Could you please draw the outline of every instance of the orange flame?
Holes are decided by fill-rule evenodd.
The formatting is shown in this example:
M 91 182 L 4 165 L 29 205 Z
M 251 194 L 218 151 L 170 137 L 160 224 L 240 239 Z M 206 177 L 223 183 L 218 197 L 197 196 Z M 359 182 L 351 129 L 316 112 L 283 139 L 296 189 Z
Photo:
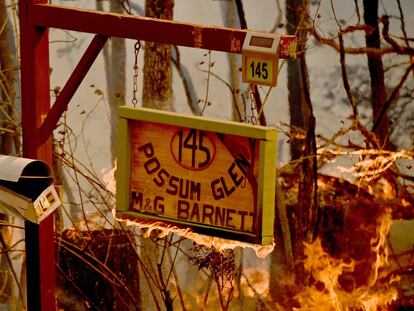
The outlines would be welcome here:
M 345 272 L 351 272 L 354 270 L 355 262 L 346 263 L 339 259 L 333 258 L 323 250 L 320 239 L 311 244 L 305 243 L 305 254 L 306 258 L 304 264 L 305 269 L 310 272 L 315 280 L 323 284 L 323 288 L 312 286 L 307 288 L 295 297 L 302 307 L 293 310 L 348 310 L 361 309 L 367 311 L 373 311 L 379 308 L 388 306 L 391 302 L 397 300 L 397 290 L 389 285 L 397 279 L 392 280 L 387 284 L 383 285 L 378 282 L 381 276 L 381 272 L 388 266 L 388 249 L 386 244 L 386 240 L 392 221 L 390 212 L 387 212 L 380 220 L 376 237 L 371 240 L 371 249 L 375 256 L 375 260 L 372 266 L 370 276 L 367 284 L 356 289 L 351 292 L 344 291 L 337 279 Z
M 215 249 L 217 251 L 222 251 L 226 249 L 233 249 L 237 247 L 250 248 L 254 250 L 259 258 L 264 258 L 273 251 L 275 244 L 265 246 L 226 239 L 199 234 L 194 232 L 189 228 L 184 229 L 176 226 L 166 224 L 162 222 L 134 221 L 116 218 L 117 221 L 125 223 L 128 226 L 137 226 L 143 229 L 147 229 L 143 236 L 143 237 L 148 238 L 153 230 L 157 230 L 161 232 L 156 236 L 160 238 L 172 233 L 191 240 L 200 245 Z
M 256 267 L 244 268 L 242 275 L 241 284 L 244 297 L 245 296 L 252 298 L 257 295 L 265 297 L 269 294 L 269 273 L 265 267 L 255 266 Z

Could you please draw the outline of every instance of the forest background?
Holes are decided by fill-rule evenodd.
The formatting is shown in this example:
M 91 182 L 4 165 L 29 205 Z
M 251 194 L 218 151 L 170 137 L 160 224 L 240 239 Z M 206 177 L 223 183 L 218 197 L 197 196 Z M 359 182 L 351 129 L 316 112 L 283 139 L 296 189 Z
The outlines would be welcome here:
M 278 187 L 276 191 L 275 252 L 260 260 L 252 250 L 238 248 L 221 252 L 197 245 L 174 234 L 144 236 L 148 232 L 137 227 L 123 227 L 112 218 L 113 193 L 109 187 L 115 161 L 117 106 L 132 104 L 133 91 L 135 41 L 111 38 L 85 79 L 55 132 L 55 176 L 64 193 L 64 203 L 56 218 L 58 229 L 56 234 L 59 307 L 66 310 L 107 309 L 125 310 L 176 309 L 262 309 L 277 310 L 326 308 L 340 310 L 352 309 L 375 310 L 379 306 L 390 308 L 414 304 L 413 273 L 413 219 L 414 71 L 413 28 L 414 6 L 409 0 L 381 1 L 276 1 L 272 0 L 250 1 L 110 1 L 59 1 L 64 5 L 164 18 L 196 23 L 298 35 L 297 60 L 281 61 L 278 88 L 252 87 L 240 82 L 240 56 L 143 42 L 138 53 L 137 97 L 139 105 L 242 122 L 259 122 L 279 129 L 278 154 Z M 19 33 L 16 1 L 0 1 L 0 52 L 1 76 L 0 130 L 1 154 L 21 155 L 21 141 L 19 79 Z M 2 217 L 1 302 L 18 310 L 25 308 L 24 246 L 20 221 Z M 57 30 L 50 30 L 52 103 L 90 40 L 89 35 Z M 264 106 L 264 115 L 259 115 L 258 104 Z

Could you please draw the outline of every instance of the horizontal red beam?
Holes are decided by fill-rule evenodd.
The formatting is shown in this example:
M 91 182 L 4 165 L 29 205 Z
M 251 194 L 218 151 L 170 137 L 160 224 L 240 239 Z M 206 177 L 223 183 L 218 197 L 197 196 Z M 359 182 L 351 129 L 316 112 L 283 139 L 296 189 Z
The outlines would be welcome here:
M 108 39 L 108 36 L 96 35 L 93 39 L 74 70 L 58 96 L 54 104 L 45 119 L 40 128 L 40 142 L 46 141 L 56 127 L 59 120 L 64 111 L 66 110 L 70 101 L 86 75 Z
M 131 39 L 147 41 L 212 50 L 235 53 L 241 53 L 243 42 L 245 38 L 247 30 L 236 29 L 204 25 L 199 25 L 138 16 L 66 7 L 52 4 L 35 4 L 32 9 L 28 20 L 35 26 L 49 27 L 98 34 L 105 36 L 112 36 Z M 296 37 L 291 35 L 282 35 L 281 40 L 279 58 L 295 58 Z

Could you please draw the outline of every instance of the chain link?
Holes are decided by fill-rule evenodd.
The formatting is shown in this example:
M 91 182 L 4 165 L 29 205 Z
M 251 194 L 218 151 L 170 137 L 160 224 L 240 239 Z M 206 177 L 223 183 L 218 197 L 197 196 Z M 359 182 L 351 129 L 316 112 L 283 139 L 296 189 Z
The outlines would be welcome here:
M 137 41 L 134 46 L 134 57 L 133 76 L 133 90 L 132 103 L 134 107 L 135 108 L 137 104 L 137 97 L 138 82 L 137 84 L 138 78 L 138 56 L 141 45 L 140 41 Z
M 250 121 L 253 125 L 256 124 L 257 119 L 255 115 L 256 106 L 254 93 L 253 92 L 251 89 L 249 93 L 250 100 L 250 104 L 251 116 L 249 121 Z

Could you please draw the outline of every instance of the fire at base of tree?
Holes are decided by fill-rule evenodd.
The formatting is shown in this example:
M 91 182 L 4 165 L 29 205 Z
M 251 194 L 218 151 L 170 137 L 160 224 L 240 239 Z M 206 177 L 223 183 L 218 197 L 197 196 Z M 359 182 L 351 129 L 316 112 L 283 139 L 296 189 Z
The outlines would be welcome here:
M 370 192 L 360 186 L 352 184 L 344 180 L 319 174 L 318 179 L 318 197 L 320 204 L 318 220 L 318 238 L 305 244 L 303 261 L 299 263 L 302 272 L 307 278 L 307 285 L 299 286 L 288 281 L 282 281 L 278 287 L 277 297 L 283 297 L 284 304 L 280 304 L 283 308 L 292 307 L 296 310 L 404 310 L 397 306 L 414 306 L 413 297 L 407 294 L 414 289 L 413 285 L 412 263 L 408 263 L 392 250 L 389 239 L 390 230 L 394 217 L 411 219 L 413 215 L 413 205 L 402 198 L 396 198 L 391 186 L 387 188 L 387 175 L 378 176 L 372 187 L 379 186 L 384 192 Z M 298 175 L 291 172 L 281 173 L 281 190 L 288 214 L 292 213 L 297 202 L 297 187 L 291 187 L 298 184 Z M 292 238 L 295 239 L 298 232 L 292 232 Z M 401 265 L 407 265 L 403 272 Z M 292 290 L 295 294 L 292 301 Z M 407 257 L 414 257 L 413 253 Z

